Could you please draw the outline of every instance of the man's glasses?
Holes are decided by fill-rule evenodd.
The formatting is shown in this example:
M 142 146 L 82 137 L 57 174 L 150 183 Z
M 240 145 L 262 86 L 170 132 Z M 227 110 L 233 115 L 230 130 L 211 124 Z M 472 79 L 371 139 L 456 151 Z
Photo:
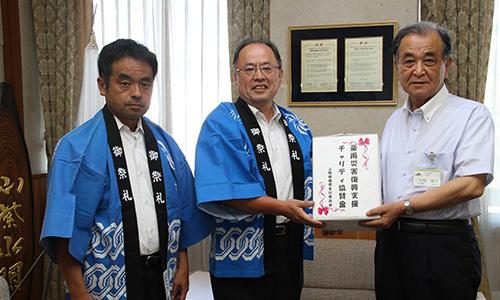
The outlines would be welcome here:
M 239 69 L 236 69 L 235 72 L 243 72 L 245 75 L 250 77 L 254 75 L 257 71 L 257 69 L 261 69 L 260 70 L 263 74 L 268 75 L 272 74 L 275 70 L 280 68 L 279 66 L 275 65 L 268 64 L 264 64 L 259 66 L 258 67 L 253 65 L 248 65 L 243 68 Z

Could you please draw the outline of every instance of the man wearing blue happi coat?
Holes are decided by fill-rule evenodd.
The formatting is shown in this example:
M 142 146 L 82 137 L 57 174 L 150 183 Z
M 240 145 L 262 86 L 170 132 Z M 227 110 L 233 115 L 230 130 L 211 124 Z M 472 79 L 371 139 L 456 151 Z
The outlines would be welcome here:
M 209 115 L 202 127 L 197 146 L 196 155 L 195 182 L 198 206 L 216 217 L 216 229 L 212 235 L 212 250 L 210 254 L 210 268 L 212 289 L 215 299 L 300 299 L 303 282 L 303 258 L 312 258 L 313 235 L 312 226 L 322 226 L 321 222 L 315 220 L 308 214 L 313 204 L 311 200 L 312 193 L 311 154 L 311 133 L 308 126 L 293 113 L 275 104 L 273 99 L 279 88 L 283 75 L 280 55 L 275 45 L 268 40 L 246 40 L 241 43 L 235 51 L 233 62 L 236 69 L 234 74 L 240 96 L 235 103 L 222 103 Z
M 156 56 L 145 47 L 131 40 L 120 39 L 104 47 L 99 56 L 98 63 L 99 73 L 98 84 L 100 92 L 106 99 L 106 106 L 91 119 L 62 138 L 56 148 L 50 171 L 46 210 L 41 239 L 42 245 L 59 266 L 65 280 L 70 299 L 185 299 L 188 288 L 188 272 L 187 247 L 204 238 L 213 228 L 211 218 L 196 208 L 192 173 L 182 153 L 174 141 L 166 132 L 143 116 L 149 108 L 154 80 L 157 70 Z

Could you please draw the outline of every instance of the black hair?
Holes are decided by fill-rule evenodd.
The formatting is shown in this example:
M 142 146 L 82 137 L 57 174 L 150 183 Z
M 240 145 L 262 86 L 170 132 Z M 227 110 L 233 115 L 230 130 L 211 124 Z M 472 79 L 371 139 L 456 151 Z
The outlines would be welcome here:
M 233 66 L 236 68 L 237 63 L 239 54 L 243 48 L 251 44 L 263 44 L 269 47 L 273 52 L 278 64 L 278 68 L 281 69 L 282 67 L 282 62 L 280 54 L 278 49 L 274 43 L 269 40 L 265 39 L 258 38 L 254 38 L 252 39 L 246 39 L 244 40 L 235 48 L 233 56 Z
M 150 51 L 147 47 L 130 39 L 119 39 L 103 47 L 98 58 L 98 67 L 99 75 L 103 80 L 107 87 L 108 85 L 112 70 L 113 63 L 123 58 L 128 57 L 143 61 L 149 64 L 153 73 L 153 78 L 156 76 L 158 68 L 158 63 L 155 54 Z
M 392 46 L 393 46 L 393 54 L 395 58 L 398 56 L 398 53 L 401 42 L 404 37 L 411 34 L 424 35 L 428 33 L 433 31 L 438 33 L 442 41 L 443 45 L 443 59 L 448 59 L 451 55 L 452 48 L 451 47 L 451 38 L 449 32 L 446 28 L 440 26 L 435 23 L 427 21 L 422 21 L 420 22 L 414 23 L 404 27 L 398 33 L 394 39 Z

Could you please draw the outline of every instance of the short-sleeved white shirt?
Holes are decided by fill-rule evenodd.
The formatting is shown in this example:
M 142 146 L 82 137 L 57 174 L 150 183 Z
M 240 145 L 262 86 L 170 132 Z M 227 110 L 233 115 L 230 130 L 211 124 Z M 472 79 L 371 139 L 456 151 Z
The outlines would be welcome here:
M 146 153 L 144 133 L 141 119 L 138 120 L 136 131 L 132 132 L 129 127 L 125 125 L 115 116 L 115 118 L 120 134 L 125 154 L 127 167 L 133 196 L 137 222 L 139 241 L 140 255 L 148 255 L 153 253 L 159 251 L 159 239 L 158 228 L 155 205 L 149 167 Z
M 268 153 L 268 154 L 273 171 L 273 175 L 276 187 L 277 195 L 277 199 L 284 200 L 293 199 L 293 183 L 291 163 L 289 153 L 289 148 L 287 136 L 281 118 L 283 117 L 277 106 L 273 103 L 273 109 L 274 113 L 272 119 L 268 122 L 264 114 L 255 107 L 248 104 L 249 108 L 255 116 L 261 129 Z M 283 223 L 289 221 L 286 217 L 279 215 L 275 217 L 277 223 Z
M 414 170 L 419 168 L 430 169 L 437 169 L 441 171 L 441 185 L 457 177 L 480 174 L 487 174 L 486 185 L 492 181 L 493 177 L 494 145 L 494 130 L 492 118 L 486 107 L 478 102 L 466 99 L 450 94 L 444 85 L 437 94 L 421 107 L 412 112 L 408 99 L 403 107 L 395 111 L 387 122 L 381 142 L 383 189 L 383 202 L 387 203 L 427 191 L 430 187 L 415 186 L 413 180 Z M 429 219 L 467 219 L 480 214 L 480 203 L 478 198 L 446 208 L 415 214 L 412 218 Z

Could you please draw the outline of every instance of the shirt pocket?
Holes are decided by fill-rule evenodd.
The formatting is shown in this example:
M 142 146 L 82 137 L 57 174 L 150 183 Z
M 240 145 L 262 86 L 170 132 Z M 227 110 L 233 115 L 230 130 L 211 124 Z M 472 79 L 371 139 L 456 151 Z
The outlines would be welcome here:
M 430 169 L 437 169 L 441 171 L 441 184 L 442 184 L 448 181 L 453 168 L 454 157 L 453 153 L 428 151 L 419 155 L 415 165 L 414 166 L 415 168 Z

